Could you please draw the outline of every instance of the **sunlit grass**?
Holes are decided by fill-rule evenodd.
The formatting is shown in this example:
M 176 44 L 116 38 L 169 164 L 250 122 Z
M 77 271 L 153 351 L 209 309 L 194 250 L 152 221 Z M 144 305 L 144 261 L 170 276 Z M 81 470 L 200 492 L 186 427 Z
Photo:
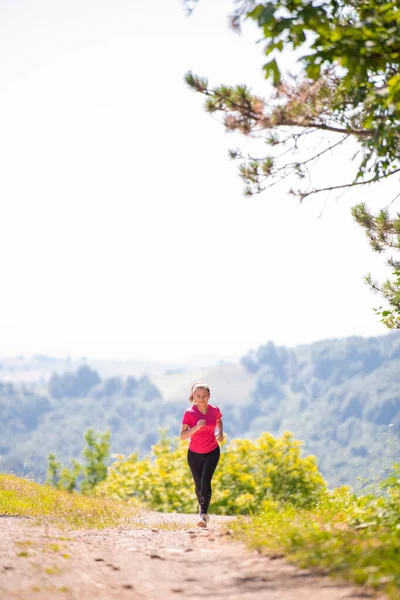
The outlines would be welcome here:
M 32 517 L 40 521 L 44 520 L 58 526 L 65 526 L 75 528 L 104 528 L 124 525 L 130 522 L 136 514 L 138 510 L 125 503 L 116 501 L 110 499 L 87 496 L 55 490 L 49 486 L 42 485 L 13 476 L 0 474 L 0 515 L 27 517 Z
M 264 512 L 250 519 L 239 519 L 231 525 L 236 535 L 249 546 L 267 554 L 271 553 L 281 555 L 303 568 L 313 568 L 355 583 L 366 585 L 385 592 L 391 600 L 400 599 L 400 528 L 397 509 L 389 511 L 389 504 L 382 499 L 357 499 L 349 493 L 344 492 L 341 496 L 328 498 L 313 509 L 299 509 L 289 505 L 284 506 L 277 503 L 266 503 Z

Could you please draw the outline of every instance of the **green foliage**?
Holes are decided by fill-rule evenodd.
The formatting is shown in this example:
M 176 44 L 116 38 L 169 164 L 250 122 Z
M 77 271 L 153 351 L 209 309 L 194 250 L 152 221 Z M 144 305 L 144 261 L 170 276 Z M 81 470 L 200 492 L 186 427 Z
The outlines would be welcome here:
M 116 443 L 114 451 L 130 452 L 133 448 L 143 452 L 149 450 L 151 445 L 157 441 L 157 419 L 160 415 L 167 426 L 177 427 L 181 408 L 173 407 L 160 399 L 160 392 L 147 377 L 106 378 L 88 392 L 87 396 L 77 398 L 65 397 L 53 398 L 42 384 L 20 385 L 0 382 L 0 399 L 1 407 L 0 432 L 0 469 L 34 477 L 41 482 L 45 480 L 47 465 L 47 456 L 53 452 L 64 465 L 72 457 L 79 460 L 82 447 L 82 437 L 89 428 L 99 431 L 111 430 Z M 117 378 L 120 383 L 117 390 L 109 382 Z M 156 406 L 160 413 L 156 413 Z
M 269 343 L 249 352 L 239 364 L 230 366 L 231 383 L 226 383 L 226 371 L 215 368 L 213 391 L 215 403 L 221 404 L 228 439 L 243 438 L 253 440 L 266 431 L 279 438 L 285 430 L 292 431 L 296 439 L 305 440 L 304 452 L 317 456 L 320 470 L 330 485 L 355 484 L 357 476 L 370 479 L 381 472 L 389 455 L 387 440 L 389 435 L 397 439 L 400 425 L 400 338 L 396 331 L 376 338 L 353 338 L 323 341 L 290 349 Z M 63 488 L 73 489 L 73 482 L 78 476 L 68 479 L 74 464 L 71 457 L 81 464 L 82 439 L 88 429 L 112 432 L 110 452 L 128 455 L 134 452 L 142 459 L 159 439 L 158 428 L 161 422 L 171 437 L 177 435 L 187 398 L 183 391 L 181 399 L 173 402 L 162 398 L 147 399 L 153 385 L 137 378 L 133 383 L 134 395 L 126 396 L 126 380 L 122 382 L 122 392 L 107 396 L 57 399 L 46 396 L 42 386 L 0 385 L 0 469 L 5 472 L 13 472 L 45 481 L 49 452 L 68 468 L 63 474 Z M 247 390 L 234 401 L 229 396 L 233 380 L 236 387 Z M 168 385 L 170 375 L 166 375 L 163 382 Z
M 249 440 L 235 440 L 223 448 L 220 461 L 213 479 L 213 489 L 212 510 L 220 514 L 246 514 L 256 512 L 268 498 L 284 500 L 297 506 L 309 506 L 317 500 L 325 486 L 323 478 L 318 471 L 315 458 L 311 456 L 301 457 L 300 442 L 295 441 L 291 433 L 286 432 L 281 438 L 276 439 L 272 435 L 265 433 L 253 442 Z M 153 456 L 140 461 L 137 455 L 119 458 L 113 465 L 106 480 L 95 491 L 119 499 L 135 498 L 146 503 L 153 509 L 168 512 L 192 512 L 196 510 L 194 488 L 186 457 L 188 444 L 170 439 L 163 435 L 159 443 L 153 446 Z
M 61 464 L 57 461 L 56 456 L 51 452 L 48 457 L 48 472 L 46 482 L 46 484 L 51 486 L 57 489 L 60 489 L 60 476 Z
M 363 227 L 373 250 L 377 252 L 382 253 L 389 251 L 400 252 L 400 213 L 391 218 L 387 209 L 381 210 L 377 215 L 373 215 L 365 204 L 361 203 L 352 209 L 353 216 L 358 224 Z M 384 308 L 380 307 L 374 311 L 381 316 L 381 321 L 389 329 L 400 329 L 400 261 L 394 259 L 391 255 L 387 261 L 388 266 L 392 268 L 392 280 L 388 279 L 381 285 L 377 282 L 373 281 L 370 274 L 366 276 L 366 281 L 374 291 L 379 292 L 388 303 L 389 308 Z
M 82 493 L 87 493 L 91 491 L 102 481 L 107 477 L 107 463 L 110 451 L 110 438 L 111 432 L 107 431 L 102 434 L 95 434 L 93 430 L 89 429 L 85 435 L 85 440 L 87 445 L 82 452 L 85 462 L 82 470 L 83 476 L 83 480 L 81 483 L 81 489 Z
M 97 488 L 96 493 L 119 499 L 133 499 L 157 510 L 168 512 L 189 512 L 193 507 L 193 493 L 192 486 L 185 486 L 183 482 L 188 481 L 188 467 L 186 463 L 186 449 L 184 444 L 179 444 L 177 439 L 171 440 L 162 433 L 161 439 L 153 448 L 153 458 L 147 457 L 140 459 L 137 454 L 133 454 L 126 458 L 121 454 L 110 469 L 107 479 Z
M 382 294 L 388 301 L 390 308 L 381 306 L 374 309 L 377 314 L 381 316 L 380 321 L 389 329 L 400 329 L 400 269 L 396 267 L 393 271 L 393 279 L 391 280 L 387 279 L 381 286 L 376 282 L 372 283 L 372 279 L 370 275 L 366 275 L 366 280 L 374 289 L 379 288 Z
M 77 461 L 75 459 L 71 459 L 71 467 L 66 467 L 66 466 L 61 469 L 60 476 L 59 484 L 56 488 L 64 490 L 68 492 L 72 492 L 78 489 L 78 479 L 82 473 L 83 469 L 82 465 Z
M 272 0 L 261 2 L 253 0 L 237 0 L 232 22 L 237 29 L 241 21 L 252 19 L 260 29 L 267 61 L 264 67 L 265 77 L 270 80 L 274 90 L 269 99 L 255 96 L 246 85 L 210 87 L 206 78 L 187 73 L 184 79 L 191 88 L 206 96 L 205 109 L 211 113 L 223 113 L 226 131 L 238 131 L 246 136 L 263 137 L 269 149 L 269 155 L 254 159 L 254 153 L 231 149 L 230 158 L 240 160 L 239 173 L 245 184 L 244 193 L 248 195 L 261 192 L 278 182 L 293 176 L 301 184 L 299 189 L 290 188 L 290 192 L 302 200 L 313 194 L 377 182 L 400 172 L 400 9 L 396 0 L 329 0 L 319 3 L 308 0 Z M 334 179 L 327 185 L 313 187 L 309 181 L 317 162 L 322 156 L 344 144 L 350 136 L 359 142 L 359 149 L 354 157 L 358 162 L 353 179 L 347 183 Z M 385 210 L 375 216 L 365 214 L 361 205 L 352 210 L 357 222 L 366 228 L 374 251 L 382 252 L 390 233 L 395 240 L 389 247 L 399 252 L 400 217 L 391 219 Z M 381 288 L 368 277 L 368 282 L 389 301 L 389 309 L 377 310 L 384 325 L 390 328 L 400 328 L 399 297 L 400 262 L 389 259 L 394 269 L 394 280 L 385 282 Z M 301 73 L 292 81 L 282 76 L 279 67 L 279 55 L 293 49 L 302 51 L 297 61 Z M 329 133 L 323 141 L 319 137 L 312 153 L 303 141 L 318 132 Z M 304 158 L 299 159 L 299 151 L 303 151 Z M 386 229 L 390 223 L 393 231 Z M 280 145 L 279 154 L 274 150 Z M 286 160 L 290 154 L 294 160 Z
M 279 352 L 273 352 L 270 346 L 265 346 L 245 357 L 244 364 L 250 363 L 252 371 L 257 370 L 257 377 L 253 394 L 253 402 L 245 406 L 237 421 L 242 425 L 241 434 L 252 438 L 266 429 L 277 436 L 284 429 L 294 429 L 295 436 L 305 440 L 305 451 L 317 455 L 321 471 L 332 485 L 345 482 L 354 485 L 357 475 L 370 479 L 382 476 L 385 466 L 391 459 L 392 439 L 397 443 L 400 420 L 400 402 L 396 388 L 400 385 L 400 349 L 398 336 L 392 335 L 387 337 L 365 339 L 351 338 L 329 342 L 323 341 L 282 353 L 279 362 L 276 358 Z
M 398 163 L 399 138 L 398 129 L 400 114 L 400 77 L 398 73 L 400 65 L 400 12 L 395 2 L 384 0 L 365 0 L 361 2 L 331 0 L 321 4 L 312 3 L 308 0 L 275 0 L 265 3 L 259 3 L 249 12 L 244 15 L 254 20 L 262 30 L 265 41 L 265 55 L 284 51 L 288 48 L 304 48 L 304 53 L 300 60 L 306 75 L 311 81 L 318 81 L 322 75 L 330 74 L 329 69 L 333 68 L 336 90 L 331 96 L 329 109 L 345 126 L 349 125 L 351 108 L 357 113 L 358 129 L 371 132 L 367 139 L 366 152 L 358 176 L 370 170 L 376 178 L 393 171 Z M 278 75 L 274 73 L 274 80 L 278 80 Z
M 82 455 L 84 459 L 83 465 L 74 459 L 71 460 L 72 466 L 61 468 L 60 464 L 53 453 L 50 453 L 48 457 L 48 474 L 46 483 L 51 486 L 65 491 L 72 492 L 80 486 L 80 491 L 84 494 L 90 494 L 98 484 L 106 478 L 107 474 L 107 466 L 110 450 L 110 431 L 96 434 L 93 429 L 89 429 L 85 434 L 84 438 L 87 444 L 82 451 Z
M 239 0 L 232 20 L 238 27 L 241 20 L 252 19 L 260 29 L 268 62 L 264 66 L 265 75 L 277 89 L 278 96 L 269 101 L 254 96 L 246 86 L 220 86 L 210 89 L 206 80 L 188 73 L 185 80 L 191 87 L 207 96 L 206 109 L 211 112 L 220 111 L 226 114 L 225 126 L 230 130 L 236 129 L 246 134 L 252 131 L 277 130 L 272 141 L 266 136 L 266 141 L 272 145 L 282 143 L 278 128 L 283 126 L 317 129 L 352 135 L 361 142 L 361 159 L 355 181 L 375 181 L 399 171 L 400 126 L 400 12 L 396 2 L 384 0 L 364 0 L 358 3 L 351 0 L 329 0 L 323 3 L 315 3 L 308 0 L 274 0 L 266 2 Z M 281 77 L 277 56 L 292 49 L 302 49 L 303 53 L 298 60 L 301 71 L 294 85 L 290 86 Z M 241 172 L 250 187 L 250 191 L 262 191 L 263 172 L 257 169 L 264 159 L 251 159 L 253 163 L 253 174 Z M 279 169 L 270 173 L 267 177 L 285 173 Z M 286 166 L 296 172 L 296 163 Z M 293 137 L 298 139 L 298 132 L 294 132 Z M 310 195 L 306 192 L 300 196 Z
M 327 491 L 321 494 L 319 500 L 312 508 L 300 509 L 291 505 L 271 501 L 266 503 L 262 512 L 250 521 L 241 521 L 234 525 L 238 536 L 251 546 L 265 552 L 276 551 L 285 553 L 292 560 L 303 567 L 323 567 L 325 571 L 351 579 L 357 583 L 369 585 L 381 589 L 390 594 L 390 598 L 400 598 L 400 563 L 399 558 L 400 536 L 400 469 L 395 466 L 392 475 L 381 485 L 385 492 L 377 495 L 371 494 L 357 497 L 347 488 L 338 488 L 331 492 Z
M 72 494 L 53 489 L 49 486 L 45 486 L 13 476 L 0 474 L 0 514 L 14 516 L 26 516 L 38 518 L 59 526 L 78 528 L 100 528 L 120 526 L 127 523 L 134 515 L 134 510 L 125 504 L 108 499 L 103 499 Z

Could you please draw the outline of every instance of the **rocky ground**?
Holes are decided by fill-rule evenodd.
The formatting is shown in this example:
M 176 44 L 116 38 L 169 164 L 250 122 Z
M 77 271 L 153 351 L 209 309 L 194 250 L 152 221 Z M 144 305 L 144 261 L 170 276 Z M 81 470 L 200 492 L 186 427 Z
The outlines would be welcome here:
M 207 598 L 216 600 L 333 600 L 371 598 L 372 594 L 366 590 L 338 583 L 331 579 L 298 569 L 276 556 L 265 557 L 247 549 L 229 535 L 229 517 L 213 517 L 207 530 L 196 529 L 194 516 L 188 515 L 162 515 L 155 513 L 141 513 L 132 521 L 132 526 L 117 529 L 64 531 L 45 525 L 37 525 L 29 519 L 4 516 L 0 518 L 0 600 L 16 599 L 23 600 L 91 599 L 102 600 L 114 599 L 149 600 L 183 599 L 200 600 Z

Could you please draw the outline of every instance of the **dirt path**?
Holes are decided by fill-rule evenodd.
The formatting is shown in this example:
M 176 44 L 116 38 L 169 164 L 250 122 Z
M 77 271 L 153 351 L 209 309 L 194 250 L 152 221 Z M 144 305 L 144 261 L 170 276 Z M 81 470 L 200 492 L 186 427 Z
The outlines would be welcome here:
M 159 515 L 152 513 L 144 513 L 136 518 L 132 528 L 97 530 L 63 531 L 47 526 L 34 526 L 29 519 L 0 517 L 0 600 L 56 600 L 60 599 L 87 600 L 107 600 L 111 599 L 150 600 L 184 599 L 198 600 L 336 600 L 372 597 L 367 591 L 338 584 L 327 578 L 312 575 L 307 571 L 297 569 L 279 558 L 268 558 L 247 550 L 228 535 L 220 525 L 226 525 L 226 517 L 215 517 L 206 531 L 193 528 L 195 517 L 186 515 Z M 167 528 L 177 521 L 182 529 L 174 530 Z

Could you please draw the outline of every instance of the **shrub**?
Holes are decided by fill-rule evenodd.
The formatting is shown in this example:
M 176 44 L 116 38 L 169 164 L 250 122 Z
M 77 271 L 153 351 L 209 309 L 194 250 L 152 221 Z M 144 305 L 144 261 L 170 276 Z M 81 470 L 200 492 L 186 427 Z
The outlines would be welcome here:
M 71 467 L 62 467 L 53 453 L 50 453 L 48 457 L 48 470 L 46 483 L 52 487 L 70 492 L 77 490 L 79 486 L 82 493 L 85 494 L 91 493 L 94 488 L 107 477 L 107 465 L 110 448 L 110 437 L 111 433 L 108 429 L 105 433 L 97 433 L 90 427 L 86 432 L 84 436 L 87 445 L 83 448 L 82 455 L 84 458 L 84 463 L 82 464 L 72 458 L 71 463 Z
M 392 600 L 400 598 L 400 467 L 394 465 L 391 476 L 383 482 L 379 493 L 356 496 L 349 488 L 343 487 L 321 493 L 319 501 L 309 508 L 301 508 L 273 501 L 265 502 L 262 511 L 250 520 L 239 520 L 233 526 L 238 536 L 252 548 L 267 552 L 282 552 L 302 567 L 318 567 L 360 584 L 366 584 L 385 591 Z
M 316 502 L 325 488 L 325 483 L 317 467 L 316 460 L 313 456 L 301 457 L 301 442 L 295 440 L 290 432 L 286 432 L 281 438 L 274 438 L 270 433 L 263 433 L 256 441 L 236 440 L 222 447 L 221 459 L 213 479 L 212 510 L 221 514 L 246 514 L 253 513 L 260 509 L 265 499 L 282 500 L 296 506 L 307 507 Z M 140 461 L 136 453 L 126 458 L 121 455 L 110 469 L 106 480 L 97 488 L 97 492 L 116 498 L 126 499 L 131 498 L 146 502 L 152 509 L 164 511 L 191 512 L 196 508 L 194 486 L 186 459 L 187 445 L 177 439 L 170 439 L 163 435 L 159 443 L 153 446 L 153 455 Z

